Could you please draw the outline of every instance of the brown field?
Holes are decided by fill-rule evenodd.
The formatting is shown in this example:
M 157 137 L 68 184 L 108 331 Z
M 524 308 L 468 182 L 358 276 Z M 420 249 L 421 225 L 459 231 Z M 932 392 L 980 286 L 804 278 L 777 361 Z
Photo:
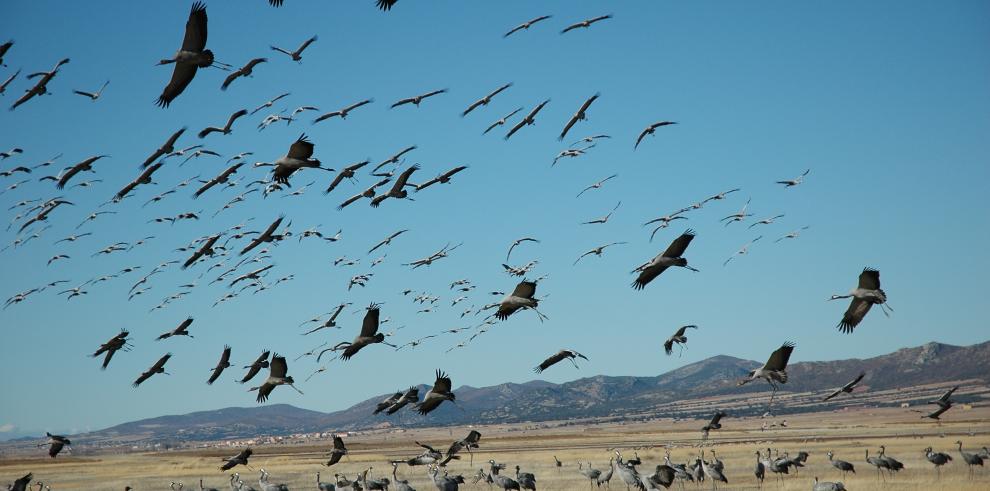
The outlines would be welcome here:
M 854 463 L 859 473 L 844 480 L 847 490 L 877 489 L 971 491 L 990 489 L 990 468 L 978 469 L 971 479 L 953 443 L 959 438 L 970 453 L 990 443 L 990 408 L 974 408 L 970 410 L 956 409 L 941 426 L 918 420 L 917 414 L 901 409 L 868 409 L 787 417 L 788 427 L 761 431 L 762 419 L 723 419 L 725 429 L 714 433 L 704 449 L 708 455 L 713 447 L 724 462 L 729 483 L 719 489 L 758 489 L 753 474 L 754 450 L 770 447 L 795 454 L 802 449 L 812 454 L 806 467 L 779 484 L 769 475 L 764 487 L 780 490 L 808 490 L 815 476 L 825 480 L 842 480 L 840 474 L 828 464 L 825 454 L 831 448 L 838 458 Z M 659 420 L 647 423 L 576 426 L 532 430 L 522 424 L 479 428 L 484 436 L 471 466 L 468 453 L 448 470 L 469 477 L 491 458 L 536 474 L 539 490 L 582 490 L 590 485 L 577 471 L 577 462 L 591 462 L 595 468 L 604 469 L 613 453 L 609 449 L 619 447 L 628 458 L 636 451 L 645 463 L 639 468 L 644 475 L 663 460 L 664 445 L 671 445 L 673 461 L 683 462 L 699 454 L 699 422 Z M 43 458 L 0 460 L 0 486 L 29 471 L 56 490 L 122 490 L 126 484 L 140 491 L 168 489 L 169 481 L 183 481 L 188 489 L 199 489 L 199 478 L 203 478 L 207 487 L 229 490 L 227 474 L 218 473 L 219 456 L 234 453 L 224 450 L 213 449 L 198 451 L 112 455 L 72 455 L 54 460 Z M 352 436 L 346 440 L 352 454 L 330 469 L 320 465 L 325 445 L 286 445 L 259 447 L 251 460 L 253 468 L 266 468 L 273 476 L 271 481 L 287 483 L 291 489 L 316 489 L 315 474 L 320 471 L 324 480 L 331 481 L 336 471 L 351 477 L 371 466 L 376 477 L 391 471 L 387 460 L 414 456 L 421 450 L 412 443 L 416 439 L 443 448 L 468 430 L 464 428 L 443 429 Z M 887 454 L 904 462 L 906 469 L 885 482 L 878 480 L 876 471 L 863 460 L 866 447 L 873 453 L 881 443 L 887 447 Z M 420 491 L 435 489 L 422 467 L 399 466 L 399 475 Z M 955 460 L 943 468 L 940 481 L 921 450 L 928 445 L 953 456 Z M 243 480 L 258 489 L 257 473 L 241 468 Z M 486 484 L 472 485 L 470 481 L 463 489 L 489 489 Z M 559 471 L 553 464 L 554 454 L 565 463 Z M 615 490 L 626 488 L 616 477 L 611 483 Z M 689 482 L 686 489 L 698 488 Z M 702 489 L 712 488 L 708 481 Z

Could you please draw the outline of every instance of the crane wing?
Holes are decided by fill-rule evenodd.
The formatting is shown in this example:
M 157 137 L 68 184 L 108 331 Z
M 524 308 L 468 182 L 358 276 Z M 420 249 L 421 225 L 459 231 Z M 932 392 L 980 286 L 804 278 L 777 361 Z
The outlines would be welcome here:
M 693 230 L 689 229 L 673 241 L 668 248 L 664 251 L 663 256 L 673 258 L 681 257 L 695 236 Z
M 795 345 L 790 342 L 785 342 L 782 346 L 773 352 L 764 367 L 769 370 L 780 371 L 784 370 L 794 349 Z
M 182 50 L 186 51 L 199 52 L 204 51 L 207 40 L 208 33 L 207 28 L 208 21 L 205 4 L 201 2 L 195 2 L 192 6 L 187 22 L 182 46 Z
M 872 290 L 876 290 L 880 288 L 880 284 L 879 271 L 868 267 L 863 270 L 859 276 L 858 285 L 860 288 Z

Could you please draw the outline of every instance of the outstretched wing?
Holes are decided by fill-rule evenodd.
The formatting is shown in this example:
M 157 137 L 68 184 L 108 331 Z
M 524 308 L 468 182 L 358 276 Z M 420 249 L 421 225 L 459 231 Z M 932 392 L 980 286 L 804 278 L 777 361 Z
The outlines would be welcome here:
M 308 159 L 312 156 L 314 149 L 314 144 L 308 140 L 305 134 L 302 134 L 290 147 L 287 157 L 295 159 L 304 160 Z
M 689 229 L 673 241 L 668 248 L 664 251 L 663 256 L 673 258 L 681 257 L 695 236 L 693 230 Z
M 515 288 L 512 293 L 512 296 L 522 298 L 532 298 L 535 294 L 537 284 L 535 282 L 527 281 L 521 281 Z
M 859 276 L 858 284 L 859 288 L 871 290 L 876 290 L 880 288 L 880 284 L 879 271 L 868 267 L 863 270 Z
M 205 48 L 208 35 L 207 27 L 208 21 L 205 4 L 201 2 L 195 2 L 192 6 L 187 22 L 182 47 L 182 51 L 202 52 Z
M 769 370 L 780 371 L 785 369 L 795 346 L 792 342 L 785 342 L 782 346 L 773 352 L 769 358 L 765 366 Z
M 373 304 L 368 309 L 362 323 L 362 327 L 360 335 L 362 337 L 373 337 L 378 331 L 379 326 L 380 308 L 379 306 Z

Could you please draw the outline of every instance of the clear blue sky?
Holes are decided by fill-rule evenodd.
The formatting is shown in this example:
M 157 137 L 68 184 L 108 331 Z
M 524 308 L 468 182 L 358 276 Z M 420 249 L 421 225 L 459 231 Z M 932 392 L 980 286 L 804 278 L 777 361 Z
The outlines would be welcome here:
M 271 59 L 221 93 L 222 71 L 204 70 L 166 111 L 153 104 L 172 71 L 153 64 L 178 48 L 190 2 L 15 2 L 4 4 L 2 37 L 17 40 L 0 75 L 46 70 L 64 56 L 72 59 L 49 86 L 52 94 L 0 115 L 0 148 L 21 147 L 24 153 L 0 163 L 0 169 L 39 163 L 61 152 L 60 167 L 102 152 L 113 156 L 95 165 L 101 184 L 63 192 L 76 206 L 56 210 L 42 239 L 0 253 L 2 297 L 61 278 L 75 284 L 135 264 L 148 271 L 161 261 L 186 258 L 172 249 L 250 218 L 257 229 L 284 212 L 296 232 L 319 224 L 327 234 L 344 229 L 339 243 L 285 241 L 274 250 L 275 278 L 292 273 L 296 280 L 210 308 L 227 288 L 201 280 L 192 294 L 153 314 L 149 309 L 207 267 L 155 275 L 147 295 L 126 301 L 134 274 L 89 288 L 88 296 L 67 301 L 50 289 L 0 313 L 0 350 L 9 374 L 0 380 L 0 429 L 11 434 L 49 430 L 75 432 L 157 415 L 256 403 L 234 380 L 263 347 L 288 355 L 291 374 L 301 380 L 317 367 L 314 360 L 291 361 L 316 344 L 351 339 L 359 327 L 359 308 L 378 300 L 398 342 L 480 322 L 481 317 L 458 318 L 461 309 L 491 301 L 486 292 L 514 287 L 500 265 L 511 240 L 529 235 L 543 240 L 516 248 L 513 264 L 537 259 L 547 323 L 524 311 L 459 350 L 443 353 L 467 335 L 443 336 L 401 353 L 375 345 L 300 386 L 305 395 L 277 388 L 271 400 L 327 412 L 416 383 L 431 383 L 434 369 L 445 368 L 458 386 L 531 381 L 533 365 L 562 347 L 577 349 L 592 358 L 578 371 L 565 363 L 541 376 L 557 382 L 594 374 L 657 374 L 719 353 L 761 360 L 784 339 L 796 342 L 795 360 L 866 357 L 933 340 L 964 345 L 987 340 L 985 295 L 990 237 L 986 200 L 990 176 L 989 7 L 985 2 L 646 2 L 473 2 L 401 0 L 390 14 L 375 10 L 372 0 L 340 2 L 287 0 L 281 10 L 255 0 L 209 2 L 209 43 L 218 60 L 239 66 L 254 56 Z M 138 165 L 178 127 L 190 126 L 179 146 L 200 143 L 194 132 L 283 92 L 292 92 L 274 110 L 312 104 L 326 111 L 372 96 L 376 101 L 342 121 L 281 123 L 260 133 L 254 128 L 268 110 L 238 121 L 231 136 L 210 135 L 204 144 L 226 156 L 253 150 L 256 160 L 275 160 L 303 130 L 316 143 L 316 156 L 331 168 L 368 157 L 376 162 L 411 144 L 420 146 L 405 162 L 421 164 L 418 181 L 459 164 L 471 166 L 451 183 L 372 210 L 364 200 L 338 212 L 335 205 L 372 181 L 366 172 L 325 198 L 320 192 L 333 175 L 309 170 L 293 178 L 295 186 L 318 181 L 302 198 L 252 198 L 215 218 L 166 226 L 146 221 L 193 210 L 209 217 L 236 193 L 216 190 L 193 202 L 190 187 L 142 210 L 141 203 L 185 178 L 218 174 L 225 159 L 171 160 L 149 186 L 82 230 L 95 234 L 72 244 L 52 245 L 138 173 Z M 852 336 L 834 329 L 847 304 L 824 301 L 830 294 L 847 292 L 864 266 L 878 267 L 895 313 L 890 319 L 872 311 Z M 640 293 L 631 289 L 629 270 L 651 257 L 687 226 L 699 233 L 686 255 L 701 272 L 670 270 Z M 518 106 L 529 108 L 545 98 L 553 99 L 536 121 L 505 143 L 502 129 L 481 137 L 484 127 Z M 736 186 L 744 190 L 689 214 L 651 242 L 643 222 Z M 343 301 L 354 302 L 340 319 L 344 329 L 303 338 L 297 324 Z M 131 331 L 135 350 L 117 355 L 105 373 L 88 354 L 123 327 Z M 19 200 L 57 195 L 40 168 L 29 183 L 0 197 L 4 210 Z M 745 223 L 723 227 L 717 220 L 737 210 L 750 197 L 756 218 L 785 213 L 775 224 L 747 230 Z M 549 165 L 570 140 L 595 132 L 611 134 L 586 156 Z M 679 324 L 698 324 L 683 358 L 663 356 L 661 343 Z M 416 271 L 400 265 L 449 243 L 465 243 L 447 259 Z M 366 249 L 400 227 L 411 230 L 387 248 L 387 262 L 372 269 Z M 170 373 L 133 390 L 130 381 L 168 350 Z M 601 96 L 563 144 L 555 137 L 583 100 L 597 91 Z M 426 314 L 399 292 L 409 288 L 442 296 L 439 311 Z M 236 365 L 212 388 L 204 383 L 226 342 Z M 320 36 L 299 65 L 268 48 L 271 43 L 292 49 L 314 33 Z M 157 237 L 134 251 L 93 258 L 89 255 L 116 241 L 132 242 L 151 234 Z M 450 281 L 467 277 L 478 287 L 469 300 L 451 309 Z M 458 115 L 469 103 L 508 81 L 516 85 L 464 119 Z M 451 90 L 416 107 L 387 108 L 394 100 L 439 88 Z M 681 123 L 659 130 L 633 153 L 634 137 L 650 122 L 666 119 Z M 153 339 L 192 315 L 194 339 Z M 607 13 L 616 17 L 587 29 L 559 35 L 565 24 Z M 554 18 L 506 39 L 502 32 L 542 13 Z M 112 82 L 98 103 L 72 94 L 71 89 L 94 90 L 108 78 Z M 629 241 L 574 265 L 579 253 L 610 241 Z M 346 291 L 348 277 L 373 270 L 368 287 Z M 805 184 L 786 190 L 773 181 L 796 176 L 810 167 Z M 741 245 L 762 234 L 748 255 L 721 266 Z M 606 213 L 621 199 L 622 205 L 606 225 L 578 225 Z M 580 189 L 615 172 L 619 177 L 575 200 Z M 20 76 L 2 99 L 7 106 L 28 86 Z M 361 265 L 338 269 L 329 261 L 343 255 L 361 258 Z M 773 244 L 773 239 L 809 224 L 800 239 Z M 244 170 L 243 182 L 265 176 L 261 169 Z M 73 257 L 46 267 L 46 259 L 60 252 Z M 4 245 L 15 240 L 14 229 L 2 233 Z

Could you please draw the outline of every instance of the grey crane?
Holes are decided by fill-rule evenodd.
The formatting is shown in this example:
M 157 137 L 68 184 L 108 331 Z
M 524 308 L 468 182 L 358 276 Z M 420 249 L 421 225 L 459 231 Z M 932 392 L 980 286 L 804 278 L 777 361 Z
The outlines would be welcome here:
M 204 479 L 200 479 L 199 482 L 201 491 L 220 491 L 216 488 L 208 488 L 204 487 L 203 480 Z
M 324 353 L 328 351 L 343 351 L 339 358 L 344 361 L 348 360 L 366 346 L 373 344 L 381 343 L 394 348 L 395 346 L 385 342 L 385 335 L 379 331 L 380 319 L 380 305 L 372 303 L 366 310 L 360 333 L 350 342 L 341 342 L 331 348 L 324 349 L 317 357 L 318 362 Z
M 950 389 L 941 395 L 940 397 L 933 401 L 930 401 L 929 404 L 935 404 L 941 407 L 947 407 L 951 406 L 954 401 L 950 399 L 954 392 L 958 390 L 959 386 L 955 386 Z
M 520 466 L 516 464 L 515 468 L 515 472 L 516 480 L 519 484 L 520 490 L 525 490 L 536 491 L 536 478 L 533 473 L 523 472 L 520 471 Z
M 496 127 L 502 126 L 506 124 L 508 119 L 510 118 L 523 109 L 521 106 L 501 118 L 497 120 L 487 127 L 483 134 L 486 134 Z
M 132 384 L 135 388 L 155 374 L 160 373 L 168 375 L 164 368 L 165 365 L 172 355 L 171 353 L 166 353 L 151 367 L 140 375 Z
M 88 158 L 72 166 L 65 169 L 60 175 L 56 183 L 56 188 L 61 190 L 70 179 L 79 173 L 85 171 L 94 172 L 92 166 L 95 162 L 103 158 L 109 158 L 109 155 L 97 155 Z
M 257 402 L 262 403 L 266 401 L 273 390 L 280 385 L 287 385 L 291 387 L 301 394 L 303 392 L 294 386 L 294 379 L 287 375 L 287 363 L 285 357 L 274 354 L 269 365 L 270 374 L 264 383 L 260 386 L 249 389 L 249 391 L 258 391 Z
M 348 450 L 345 445 L 342 438 L 336 434 L 332 434 L 332 446 L 329 452 L 329 459 L 325 465 L 325 466 L 329 467 L 339 462 L 344 456 L 348 454 Z
M 934 465 L 937 474 L 937 478 L 940 479 L 940 467 L 953 460 L 951 456 L 942 452 L 934 452 L 931 446 L 924 449 L 926 459 Z
M 465 116 L 480 106 L 487 106 L 495 96 L 514 85 L 510 82 L 499 87 L 483 97 L 474 102 L 470 105 L 462 112 L 461 117 Z
M 109 80 L 107 80 L 101 87 L 98 91 L 94 92 L 83 91 L 77 90 L 73 90 L 73 93 L 90 98 L 94 102 L 100 98 L 104 90 L 109 84 Z
M 427 473 L 433 481 L 436 488 L 440 491 L 458 491 L 459 487 L 459 483 L 455 479 L 439 474 L 439 466 L 430 466 Z M 379 0 L 382 1 L 386 0 Z
M 367 99 L 356 102 L 338 110 L 325 113 L 314 119 L 312 123 L 315 124 L 333 117 L 340 117 L 342 120 L 347 118 L 350 112 L 351 111 L 367 104 L 374 102 L 374 99 Z
M 801 231 L 806 230 L 810 228 L 810 226 L 804 226 L 799 229 L 792 231 L 780 237 L 773 242 L 777 243 L 786 239 L 793 239 L 799 237 Z
M 569 131 L 578 121 L 582 121 L 587 119 L 586 110 L 600 97 L 600 93 L 596 93 L 585 101 L 574 115 L 569 119 L 558 138 L 558 140 L 563 140 Z
M 804 177 L 807 176 L 811 169 L 807 169 L 799 176 L 793 179 L 786 180 L 776 181 L 777 184 L 782 184 L 787 188 L 799 185 L 799 184 L 803 183 Z
M 743 221 L 744 219 L 754 215 L 751 213 L 746 213 L 747 208 L 751 201 L 751 198 L 749 198 L 739 212 L 729 215 L 720 219 L 720 222 L 724 220 L 726 228 L 730 224 L 736 222 Z
M 316 472 L 316 482 L 318 491 L 336 491 L 337 488 L 335 484 L 326 482 L 322 482 L 320 476 L 320 472 Z
M 182 264 L 181 269 L 185 269 L 192 265 L 201 258 L 205 256 L 213 257 L 216 252 L 214 248 L 216 243 L 222 235 L 220 233 L 207 238 L 199 248 Z
M 273 50 L 285 54 L 291 57 L 292 61 L 301 62 L 302 56 L 303 51 L 307 48 L 314 42 L 318 40 L 318 36 L 315 35 L 310 38 L 306 40 L 295 50 L 291 52 L 281 48 L 274 46 L 269 46 Z
M 64 58 L 57 63 L 53 69 L 47 72 L 39 72 L 28 75 L 26 79 L 39 78 L 33 87 L 27 90 L 9 109 L 12 111 L 35 96 L 50 94 L 47 89 L 47 85 L 58 73 L 61 66 L 70 62 L 70 58 Z
M 228 183 L 230 176 L 236 173 L 239 168 L 245 163 L 241 162 L 237 162 L 229 167 L 212 179 L 204 183 L 194 194 L 194 198 L 197 198 L 214 186 L 218 184 L 223 184 Z
M 369 159 L 364 161 L 355 163 L 342 168 L 337 174 L 332 182 L 324 192 L 324 194 L 328 194 L 336 188 L 343 179 L 352 179 L 356 175 L 355 171 L 370 163 Z
M 223 127 L 210 126 L 205 128 L 198 133 L 198 137 L 201 139 L 213 132 L 218 132 L 227 135 L 231 134 L 233 123 L 239 118 L 248 114 L 247 109 L 240 109 L 230 115 L 227 121 Z M 192 156 L 188 157 L 192 159 Z
M 732 259 L 738 256 L 742 256 L 748 254 L 749 247 L 753 245 L 756 242 L 762 239 L 762 235 L 753 239 L 744 245 L 735 253 L 722 263 L 724 268 Z
M 576 197 L 580 197 L 585 192 L 594 189 L 599 189 L 608 181 L 618 176 L 618 174 L 613 174 L 583 189 Z
M 240 77 L 248 77 L 252 76 L 254 68 L 259 64 L 268 62 L 268 58 L 255 58 L 250 60 L 247 64 L 229 74 L 224 80 L 221 86 L 221 90 L 227 90 L 227 89 L 233 81 Z
M 276 231 L 281 224 L 285 217 L 282 215 L 270 224 L 262 233 L 257 235 L 251 242 L 240 251 L 239 255 L 242 256 L 256 247 L 264 243 L 270 243 L 275 240 L 277 236 Z
M 444 465 L 454 458 L 460 458 L 456 456 L 461 450 L 467 450 L 471 458 L 471 465 L 473 465 L 473 454 L 472 450 L 480 447 L 479 443 L 482 436 L 481 433 L 475 430 L 471 430 L 465 438 L 452 442 L 447 451 L 445 460 L 440 465 Z
M 709 465 L 709 463 L 704 460 L 704 450 L 702 450 L 700 461 L 700 463 L 705 474 L 711 482 L 714 489 L 718 489 L 717 484 L 718 482 L 729 483 L 720 466 L 713 465 Z
M 855 475 L 855 468 L 853 464 L 849 462 L 842 460 L 838 459 L 834 459 L 834 454 L 830 449 L 826 454 L 826 455 L 831 465 L 837 469 L 842 472 L 844 478 L 847 473 L 851 472 Z
M 656 129 L 661 127 L 678 124 L 677 122 L 671 121 L 658 121 L 647 126 L 638 136 L 634 145 L 634 150 L 639 148 L 638 147 L 642 141 L 647 135 L 654 136 Z
M 362 198 L 373 198 L 376 194 L 376 189 L 387 184 L 391 181 L 391 178 L 386 177 L 365 190 L 347 199 L 338 206 L 338 210 L 340 210 L 352 203 Z
M 415 441 L 415 444 L 425 449 L 422 453 L 414 457 L 408 459 L 392 460 L 391 464 L 405 464 L 410 466 L 427 465 L 437 463 L 443 459 L 443 453 L 432 447 L 432 446 Z
M 698 325 L 686 325 L 681 327 L 664 342 L 664 349 L 667 355 L 671 355 L 673 350 L 673 346 L 676 342 L 680 349 L 679 356 L 680 358 L 687 341 L 686 330 L 690 328 L 693 329 L 698 329 Z
M 249 468 L 249 459 L 253 453 L 252 448 L 246 448 L 240 451 L 237 455 L 223 459 L 223 464 L 219 467 L 220 471 L 230 470 L 238 465 L 243 465 Z M 239 475 L 235 473 L 234 475 L 239 477 Z
M 378 414 L 383 411 L 387 409 L 401 399 L 403 394 L 402 392 L 397 392 L 392 395 L 377 404 L 373 414 Z
M 297 171 L 303 168 L 316 168 L 328 171 L 332 171 L 333 169 L 322 168 L 320 160 L 312 157 L 315 145 L 307 139 L 306 134 L 301 134 L 294 143 L 291 144 L 286 155 L 273 162 L 272 178 L 275 183 L 289 185 L 289 178 Z
M 771 397 L 768 406 L 769 413 L 775 394 L 779 388 L 778 384 L 782 384 L 786 383 L 788 379 L 786 367 L 795 346 L 792 342 L 785 342 L 781 347 L 774 351 L 770 356 L 765 364 L 756 370 L 750 371 L 747 377 L 738 381 L 736 385 L 741 386 L 758 379 L 764 379 L 771 385 L 772 389 Z
M 6 89 L 13 80 L 21 73 L 21 69 L 19 69 L 11 75 L 5 80 L 0 84 L 0 95 L 5 93 Z
M 120 330 L 122 331 L 100 346 L 91 356 L 95 358 L 105 353 L 104 359 L 101 365 L 101 370 L 105 370 L 115 353 L 120 350 L 128 351 L 129 347 L 128 340 L 129 332 L 125 330 Z
M 773 224 L 776 219 L 781 218 L 785 216 L 784 214 L 780 214 L 763 219 L 759 220 L 749 225 L 750 229 L 758 225 Z
M 537 310 L 540 301 L 534 297 L 536 291 L 537 283 L 533 281 L 524 280 L 519 283 L 511 293 L 507 295 L 499 302 L 497 311 L 493 315 L 498 319 L 503 321 L 520 309 L 530 309 L 537 313 L 538 317 L 541 321 L 547 317 Z
M 401 157 L 407 153 L 417 149 L 417 145 L 412 145 L 403 149 L 397 153 L 384 160 L 378 164 L 372 169 L 371 174 L 380 177 L 391 177 L 392 174 L 379 174 L 378 171 L 383 167 L 390 164 L 396 164 L 400 162 Z
M 813 485 L 812 491 L 845 491 L 846 489 L 842 482 L 836 482 L 820 481 L 816 475 Z
M 852 333 L 874 304 L 879 305 L 884 314 L 889 316 L 888 310 L 892 311 L 887 302 L 887 295 L 880 287 L 880 271 L 867 267 L 859 274 L 858 286 L 845 295 L 832 295 L 829 300 L 852 298 L 849 306 L 837 327 L 843 333 Z
M 268 368 L 270 364 L 268 358 L 270 354 L 270 350 L 264 350 L 259 357 L 250 365 L 242 367 L 249 370 L 239 382 L 243 384 L 249 381 L 259 373 L 261 369 Z
M 514 240 L 507 252 L 506 261 L 510 260 L 510 255 L 514 248 L 524 242 L 530 242 L 539 243 L 539 240 L 531 237 L 525 237 L 515 240 Z
M 453 168 L 442 173 L 437 176 L 422 183 L 415 185 L 415 191 L 418 192 L 434 184 L 440 183 L 441 184 L 445 184 L 449 183 L 454 175 L 468 168 L 468 166 L 461 165 Z
M 415 489 L 410 485 L 408 480 L 403 480 L 398 478 L 397 473 L 398 464 L 393 462 L 392 467 L 392 473 L 393 477 L 392 482 L 394 482 L 397 491 L 415 491 Z
M 515 480 L 509 477 L 501 475 L 497 473 L 489 473 L 488 478 L 490 483 L 491 483 L 503 490 L 521 490 L 519 483 Z
M 851 394 L 856 387 L 862 380 L 865 376 L 865 372 L 860 372 L 860 374 L 853 380 L 849 382 L 843 386 L 837 389 L 823 399 L 823 402 L 831 399 L 843 393 L 847 393 Z
M 212 372 L 207 382 L 208 385 L 212 385 L 219 377 L 225 369 L 231 367 L 230 361 L 231 347 L 226 345 L 225 344 L 221 357 L 216 366 L 212 370 Z
M 334 327 L 338 327 L 336 321 L 337 318 L 345 307 L 350 305 L 349 301 L 338 305 L 335 309 L 330 315 L 329 319 L 321 324 L 321 325 L 303 334 L 303 335 L 307 335 L 322 329 L 327 328 Z M 317 321 L 319 320 L 317 317 Z
M 455 395 L 452 391 L 452 382 L 448 375 L 438 369 L 436 371 L 436 379 L 433 386 L 423 398 L 423 400 L 415 405 L 417 410 L 420 414 L 425 415 L 431 412 L 441 405 L 445 401 L 457 402 Z
M 180 136 L 182 135 L 187 128 L 186 127 L 182 127 L 168 138 L 165 143 L 161 146 L 142 163 L 141 167 L 146 168 L 150 166 L 161 157 L 171 154 L 175 151 L 175 144 Z
M 0 152 L 0 160 L 5 160 L 15 155 L 23 153 L 23 148 L 15 147 L 8 151 Z
M 513 28 L 504 34 L 502 38 L 506 38 L 511 35 L 521 30 L 528 30 L 532 26 L 537 23 L 548 19 L 552 17 L 551 15 L 542 15 L 527 21 Z
M 592 468 L 589 461 L 587 467 L 583 467 L 580 462 L 578 471 L 586 478 L 589 479 L 592 490 L 597 484 L 597 482 L 601 475 L 602 474 L 600 470 Z
M 152 183 L 152 174 L 162 167 L 163 162 L 158 162 L 145 168 L 138 177 L 126 185 L 120 190 L 115 195 L 112 199 L 113 202 L 119 202 L 125 198 L 136 188 L 141 185 Z M 176 192 L 173 190 L 161 194 L 145 203 L 145 205 L 153 201 L 159 201 L 169 194 Z
M 589 359 L 582 354 L 572 350 L 562 349 L 555 354 L 542 361 L 538 366 L 534 368 L 534 373 L 541 373 L 548 368 L 566 359 L 570 361 L 576 368 L 579 368 L 575 361 L 577 357 L 587 360 Z
M 51 458 L 55 458 L 62 450 L 63 448 L 68 447 L 71 451 L 71 442 L 69 438 L 60 435 L 56 435 L 46 432 L 47 442 L 38 445 L 39 447 L 44 446 L 49 446 L 48 454 Z
M 535 116 L 550 102 L 549 98 L 540 103 L 521 120 L 514 125 L 505 136 L 504 139 L 507 140 L 522 128 L 526 126 L 535 124 Z
M 564 34 L 572 30 L 580 28 L 588 28 L 595 23 L 605 20 L 613 18 L 612 14 L 608 14 L 584 20 L 570 25 L 565 28 L 561 31 L 561 34 Z
M 379 248 L 386 245 L 390 245 L 392 240 L 393 240 L 400 235 L 408 231 L 408 229 L 403 229 L 389 235 L 389 236 L 376 244 L 370 249 L 369 249 L 367 253 L 370 254 Z
M 607 223 L 616 210 L 622 205 L 620 200 L 615 207 L 606 215 L 589 221 L 583 222 L 580 224 L 603 224 Z
M 645 487 L 640 476 L 635 467 L 625 465 L 624 461 L 623 461 L 620 453 L 617 449 L 615 452 L 616 458 L 612 463 L 612 468 L 614 472 L 623 482 L 627 487 L 627 491 L 630 487 L 638 490 L 645 491 Z
M 756 477 L 759 487 L 762 487 L 765 477 L 766 468 L 765 464 L 761 460 L 761 453 L 758 449 L 755 453 L 756 457 L 756 461 L 754 469 L 754 476 Z
M 389 415 L 393 414 L 409 404 L 415 404 L 419 402 L 419 387 L 410 387 L 406 392 L 402 394 L 402 397 L 386 409 L 386 414 Z
M 672 485 L 677 473 L 673 467 L 663 464 L 658 464 L 653 473 L 643 478 L 643 482 L 648 490 L 656 490 L 667 489 Z
M 28 486 L 33 479 L 33 473 L 29 473 L 16 480 L 12 485 L 8 485 L 8 490 L 15 491 L 28 491 Z
M 693 230 L 688 229 L 671 243 L 666 250 L 638 267 L 631 272 L 639 274 L 637 278 L 632 285 L 634 289 L 641 290 L 667 269 L 671 267 L 682 267 L 697 272 L 698 270 L 688 265 L 688 260 L 682 256 L 695 236 L 695 234 Z
M 264 108 L 272 107 L 274 103 L 281 99 L 290 95 L 292 93 L 283 93 L 270 100 L 267 101 L 261 105 L 253 109 L 250 115 L 252 115 Z
M 155 103 L 162 108 L 168 107 L 173 100 L 180 95 L 194 78 L 199 68 L 204 68 L 214 66 L 226 66 L 215 61 L 213 52 L 205 48 L 207 41 L 207 29 L 208 21 L 205 3 L 197 1 L 192 5 L 185 28 L 184 38 L 181 47 L 171 59 L 161 59 L 158 65 L 174 64 L 173 72 L 170 80 Z
M 173 336 L 185 336 L 193 338 L 189 333 L 187 329 L 192 324 L 194 320 L 192 317 L 188 317 L 172 330 L 166 332 L 158 336 L 156 340 L 163 340 Z
M 576 259 L 573 265 L 575 265 L 583 258 L 589 255 L 594 255 L 600 257 L 603 253 L 606 248 L 616 245 L 626 244 L 628 242 L 623 242 L 614 242 L 599 246 L 596 247 L 584 253 Z
M 377 208 L 385 199 L 389 198 L 404 199 L 408 197 L 408 193 L 404 188 L 407 186 L 416 186 L 408 182 L 409 178 L 415 171 L 420 169 L 418 165 L 413 165 L 402 172 L 387 192 L 379 194 L 372 199 L 370 203 L 372 207 Z
M 707 440 L 710 431 L 714 430 L 718 430 L 722 428 L 722 424 L 720 422 L 723 417 L 724 417 L 728 414 L 718 409 L 715 413 L 709 423 L 701 428 L 703 435 L 702 439 Z M 713 458 L 714 456 L 714 449 L 713 451 Z
M 434 90 L 418 95 L 401 99 L 391 105 L 390 108 L 394 108 L 411 103 L 417 107 L 420 105 L 423 100 L 441 94 L 448 92 L 448 89 L 442 89 Z
M 972 479 L 974 472 L 974 466 L 984 466 L 984 458 L 979 455 L 963 451 L 961 439 L 955 442 L 958 446 L 958 451 L 962 457 L 967 466 L 969 475 Z
M 904 469 L 904 465 L 896 459 L 885 454 L 885 446 L 881 444 L 880 449 L 879 458 L 885 462 L 888 469 L 891 473 L 891 476 L 894 472 L 898 472 Z

